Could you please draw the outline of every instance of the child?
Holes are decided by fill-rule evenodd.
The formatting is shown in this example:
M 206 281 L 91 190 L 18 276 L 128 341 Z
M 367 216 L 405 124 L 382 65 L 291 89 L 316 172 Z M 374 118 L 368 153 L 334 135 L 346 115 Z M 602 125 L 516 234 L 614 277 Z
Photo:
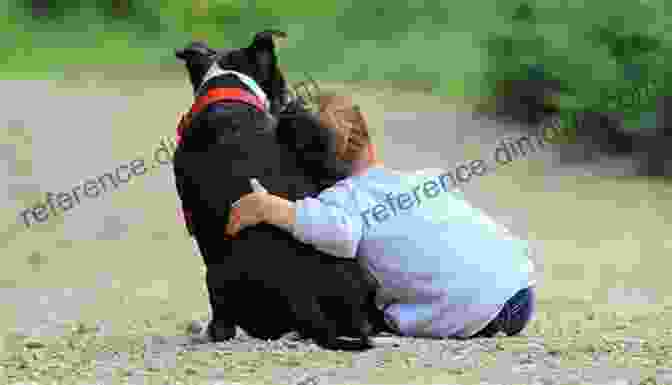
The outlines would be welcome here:
M 331 95 L 322 99 L 321 120 L 337 129 L 342 137 L 339 147 L 343 157 L 350 155 L 357 165 L 354 174 L 320 193 L 318 197 L 291 202 L 264 191 L 261 186 L 239 200 L 226 231 L 232 236 L 243 227 L 265 222 L 284 228 L 297 239 L 335 256 L 358 259 L 378 280 L 380 287 L 376 302 L 390 328 L 398 334 L 405 336 L 439 338 L 490 337 L 501 331 L 510 336 L 520 333 L 530 320 L 535 306 L 534 283 L 530 277 L 532 271 L 527 242 L 513 237 L 480 210 L 471 206 L 460 192 L 448 186 L 449 174 L 436 169 L 412 173 L 405 173 L 385 168 L 376 155 L 364 117 L 352 104 L 349 98 Z

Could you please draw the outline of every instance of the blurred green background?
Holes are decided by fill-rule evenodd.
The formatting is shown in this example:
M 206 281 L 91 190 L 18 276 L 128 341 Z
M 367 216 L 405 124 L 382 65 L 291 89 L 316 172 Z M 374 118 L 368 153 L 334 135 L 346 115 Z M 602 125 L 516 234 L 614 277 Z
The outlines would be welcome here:
M 481 101 L 511 93 L 516 102 L 526 98 L 522 120 L 539 122 L 537 111 L 550 104 L 554 110 L 608 112 L 630 133 L 645 128 L 661 131 L 655 115 L 660 98 L 669 88 L 665 63 L 670 51 L 668 42 L 672 29 L 666 28 L 669 12 L 663 0 L 627 0 L 618 2 L 570 0 L 560 2 L 548 0 L 510 1 L 475 0 L 458 5 L 440 0 L 416 0 L 405 2 L 304 1 L 290 0 L 279 2 L 268 0 L 228 1 L 194 0 L 190 1 L 106 0 L 85 1 L 9 0 L 0 16 L 0 27 L 5 37 L 0 45 L 1 69 L 6 78 L 58 77 L 67 67 L 132 65 L 161 66 L 164 71 L 177 67 L 172 51 L 192 39 L 206 39 L 213 46 L 241 46 L 247 44 L 253 32 L 270 27 L 286 30 L 290 38 L 280 60 L 290 75 L 307 71 L 319 80 L 383 82 L 428 90 L 437 95 Z M 656 81 L 656 95 L 644 97 L 632 106 L 610 106 L 608 95 L 627 94 Z
M 289 32 L 289 48 L 282 57 L 283 66 L 295 70 L 308 71 L 325 80 L 412 81 L 430 87 L 437 93 L 461 96 L 485 96 L 491 87 L 480 87 L 484 79 L 510 77 L 560 79 L 563 88 L 579 100 L 567 99 L 567 106 L 599 104 L 604 88 L 626 88 L 654 79 L 662 85 L 666 73 L 664 64 L 670 30 L 665 28 L 667 19 L 663 0 L 607 2 L 571 0 L 561 2 L 545 0 L 495 2 L 490 0 L 476 0 L 458 5 L 438 0 L 417 0 L 406 2 L 303 1 L 291 0 L 276 2 L 269 0 L 232 1 L 64 0 L 59 2 L 44 0 L 9 0 L 1 17 L 3 33 L 9 34 L 0 47 L 3 73 L 55 73 L 69 65 L 168 64 L 175 62 L 172 50 L 193 38 L 206 38 L 212 46 L 241 46 L 249 41 L 251 33 L 271 26 Z
M 177 63 L 172 52 L 192 39 L 207 39 L 210 45 L 218 47 L 240 47 L 248 44 L 253 33 L 268 27 L 283 29 L 290 35 L 287 48 L 281 55 L 282 66 L 300 73 L 306 71 L 322 80 L 410 81 L 433 86 L 436 92 L 462 96 L 465 92 L 465 83 L 478 74 L 482 54 L 476 41 L 480 37 L 469 20 L 489 18 L 493 24 L 497 18 L 486 2 L 470 7 L 450 7 L 434 0 L 412 4 L 324 0 L 319 2 L 295 1 L 273 2 L 268 0 L 248 1 L 145 1 L 139 0 L 83 1 L 72 0 L 63 2 L 10 0 L 1 24 L 13 38 L 4 39 L 1 56 L 7 59 L 1 64 L 5 76 L 17 77 L 19 72 L 30 78 L 37 76 L 58 76 L 59 72 L 70 66 L 154 65 L 163 64 L 167 67 Z M 482 15 L 484 9 L 491 15 Z

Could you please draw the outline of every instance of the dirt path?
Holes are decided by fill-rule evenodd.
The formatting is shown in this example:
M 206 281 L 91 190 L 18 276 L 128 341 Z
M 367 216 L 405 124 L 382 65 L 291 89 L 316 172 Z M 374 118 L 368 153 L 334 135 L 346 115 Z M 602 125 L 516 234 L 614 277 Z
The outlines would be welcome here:
M 175 218 L 176 198 L 170 165 L 159 166 L 115 190 L 106 191 L 96 198 L 84 198 L 73 209 L 26 229 L 18 212 L 44 198 L 46 192 L 67 192 L 87 178 L 94 179 L 140 156 L 149 164 L 162 136 L 173 136 L 178 113 L 190 104 L 190 93 L 184 78 L 171 81 L 125 82 L 89 80 L 50 82 L 2 82 L 0 89 L 0 110 L 5 132 L 0 138 L 0 179 L 6 182 L 0 190 L 3 211 L 0 244 L 4 250 L 0 281 L 1 330 L 18 329 L 37 336 L 69 334 L 68 320 L 99 321 L 104 335 L 126 334 L 127 320 L 162 320 L 171 327 L 155 326 L 155 334 L 178 335 L 174 326 L 181 321 L 203 317 L 207 312 L 199 259 L 191 254 L 191 246 Z M 659 202 L 659 194 L 667 188 L 634 181 L 622 195 L 608 196 L 614 189 L 593 187 L 618 183 L 611 179 L 581 179 L 579 175 L 614 175 L 619 171 L 603 166 L 561 166 L 552 147 L 525 156 L 462 185 L 471 199 L 520 234 L 528 236 L 544 250 L 536 262 L 542 270 L 541 296 L 548 309 L 569 309 L 576 304 L 584 311 L 600 304 L 620 306 L 656 306 L 656 310 L 643 310 L 644 314 L 657 314 L 668 297 L 664 281 L 648 280 L 645 273 L 656 270 L 655 264 L 631 257 L 634 252 L 652 258 L 664 251 L 659 232 L 624 233 L 630 226 L 604 225 L 616 206 L 634 225 L 663 226 L 670 211 Z M 480 159 L 494 167 L 493 153 L 501 137 L 520 137 L 521 127 L 476 119 L 465 109 L 419 93 L 396 94 L 400 91 L 358 89 L 355 95 L 369 116 L 383 158 L 390 167 L 408 170 L 429 167 L 454 168 L 458 162 Z M 340 369 L 279 367 L 271 376 L 295 384 L 313 375 L 319 383 L 367 383 L 374 368 L 384 364 L 386 354 L 419 356 L 408 373 L 437 373 L 433 381 L 445 381 L 475 365 L 482 356 L 498 364 L 481 372 L 480 381 L 495 383 L 531 382 L 533 373 L 541 383 L 561 384 L 583 378 L 584 382 L 603 383 L 613 377 L 621 380 L 641 378 L 641 370 L 617 369 L 597 351 L 590 363 L 596 367 L 580 373 L 558 363 L 560 359 L 538 336 L 509 342 L 519 348 L 503 348 L 492 340 L 469 343 L 402 340 L 399 347 L 381 348 L 357 357 L 358 366 Z M 181 336 L 145 343 L 146 352 L 154 345 L 168 346 L 173 358 L 190 349 L 219 352 L 287 349 L 299 352 L 311 348 L 289 342 L 275 346 L 252 341 L 194 348 Z M 120 362 L 120 357 L 100 358 L 102 373 Z M 579 222 L 566 212 L 592 212 Z M 634 205 L 625 193 L 640 197 L 649 204 Z M 578 244 L 596 239 L 604 243 L 582 248 Z M 138 380 L 148 374 L 139 369 L 128 376 Z M 627 256 L 611 263 L 611 255 Z M 324 88 L 343 88 L 335 84 L 325 84 Z M 382 377 L 380 384 L 396 380 Z M 634 352 L 642 342 L 632 342 Z M 223 374 L 205 375 L 214 380 Z

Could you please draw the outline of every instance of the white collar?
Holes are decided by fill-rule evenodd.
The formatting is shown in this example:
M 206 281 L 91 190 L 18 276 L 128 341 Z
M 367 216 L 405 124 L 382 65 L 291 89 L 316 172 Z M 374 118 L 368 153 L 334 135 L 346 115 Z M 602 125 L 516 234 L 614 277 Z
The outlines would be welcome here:
M 216 60 L 208 70 L 196 92 L 197 95 L 205 83 L 209 80 L 217 76 L 232 74 L 237 76 L 241 82 L 242 82 L 251 89 L 254 94 L 261 100 L 267 111 L 270 111 L 270 103 L 266 94 L 254 79 L 240 72 L 229 70 L 223 70 L 218 64 Z

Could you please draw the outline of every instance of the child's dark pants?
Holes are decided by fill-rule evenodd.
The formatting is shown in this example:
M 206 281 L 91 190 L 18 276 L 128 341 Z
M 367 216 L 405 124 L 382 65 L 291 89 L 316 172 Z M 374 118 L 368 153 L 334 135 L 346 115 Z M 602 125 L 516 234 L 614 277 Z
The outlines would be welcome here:
M 534 289 L 531 287 L 520 290 L 511 298 L 507 301 L 495 319 L 494 319 L 483 329 L 470 338 L 494 337 L 498 332 L 502 332 L 509 336 L 513 336 L 519 334 L 528 324 L 534 312 L 536 299 Z

